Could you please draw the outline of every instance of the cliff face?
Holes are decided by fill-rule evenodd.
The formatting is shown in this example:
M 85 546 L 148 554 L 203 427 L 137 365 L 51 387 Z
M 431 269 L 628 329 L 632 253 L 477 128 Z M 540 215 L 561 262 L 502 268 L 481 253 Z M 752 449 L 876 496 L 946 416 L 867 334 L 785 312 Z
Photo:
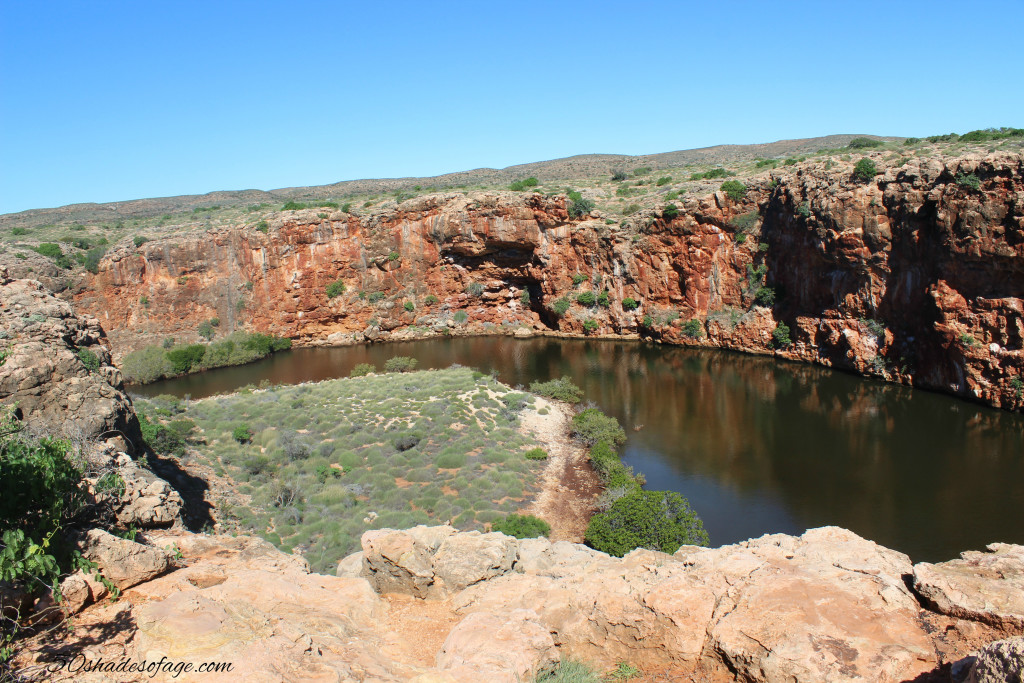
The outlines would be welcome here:
M 363 216 L 312 210 L 286 213 L 264 233 L 248 227 L 174 237 L 112 252 L 75 296 L 77 309 L 99 317 L 119 354 L 172 335 L 179 341 L 192 340 L 199 322 L 217 317 L 223 330 L 240 327 L 292 337 L 302 344 L 336 344 L 448 334 L 544 332 L 648 337 L 667 343 L 722 347 L 818 363 L 964 396 L 1002 407 L 1020 409 L 1024 363 L 1024 159 L 1004 154 L 950 163 L 912 159 L 864 183 L 852 178 L 850 165 L 810 164 L 752 181 L 740 202 L 723 193 L 681 200 L 675 219 L 639 212 L 617 224 L 596 215 L 582 221 L 570 220 L 565 198 L 515 193 L 443 194 L 412 199 L 386 211 Z M 575 304 L 578 293 L 609 291 L 608 307 Z M 772 332 L 780 322 L 789 326 L 793 345 L 773 349 Z M 329 300 L 325 287 L 342 279 L 347 291 Z M 562 296 L 574 302 L 563 316 L 552 309 Z M 640 303 L 635 311 L 622 308 L 627 297 Z

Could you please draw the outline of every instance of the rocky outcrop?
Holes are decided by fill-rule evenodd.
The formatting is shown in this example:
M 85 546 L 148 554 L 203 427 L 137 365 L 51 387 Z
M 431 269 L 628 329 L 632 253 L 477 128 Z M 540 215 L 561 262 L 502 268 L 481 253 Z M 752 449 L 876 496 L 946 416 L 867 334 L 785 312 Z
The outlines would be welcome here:
M 68 303 L 57 298 L 39 283 L 31 280 L 11 280 L 0 270 L 0 351 L 8 354 L 0 369 L 0 403 L 16 406 L 25 424 L 37 431 L 89 441 L 117 434 L 125 435 L 136 447 L 142 446 L 139 425 L 130 400 L 122 389 L 123 382 L 120 371 L 111 364 L 111 358 L 104 332 L 94 317 L 76 315 Z
M 966 683 L 1013 683 L 1024 681 L 1024 637 L 1018 637 L 992 643 L 982 649 L 976 658 L 966 679 Z
M 987 552 L 966 551 L 959 559 L 937 564 L 919 563 L 913 569 L 913 588 L 931 608 L 943 614 L 990 623 L 995 626 L 1024 629 L 1024 546 L 1004 544 L 990 544 Z
M 125 538 L 120 538 L 100 529 L 90 529 L 77 545 L 83 557 L 97 564 L 99 572 L 114 586 L 122 590 L 154 578 L 167 571 L 171 565 L 171 559 L 165 550 L 133 541 Z
M 337 578 L 309 573 L 306 562 L 255 538 L 153 532 L 150 543 L 180 552 L 180 568 L 128 589 L 120 606 L 104 603 L 84 611 L 77 627 L 88 657 L 231 663 L 232 670 L 210 680 L 361 680 L 438 682 L 526 680 L 570 657 L 609 669 L 622 660 L 650 674 L 677 680 L 740 681 L 886 681 L 929 680 L 950 667 L 934 648 L 935 629 L 904 580 L 913 570 L 907 557 L 837 528 L 812 529 L 801 536 L 772 535 L 721 548 L 682 547 L 674 556 L 640 549 L 620 559 L 571 543 L 455 531 L 448 527 L 419 527 L 405 531 L 381 530 L 364 534 L 360 576 L 353 576 L 353 561 L 343 562 Z M 981 651 L 976 660 L 963 659 L 968 652 L 951 653 L 964 671 L 986 672 L 1012 670 L 1015 641 Z M 989 597 L 1017 590 L 1013 582 L 992 577 Z M 123 639 L 109 637 L 115 620 L 130 630 Z M 93 632 L 109 634 L 101 643 L 89 636 Z M 33 651 L 46 663 L 46 647 Z M 1018 557 L 1006 554 L 1004 570 Z M 398 596 L 395 590 L 428 598 Z
M 74 299 L 79 310 L 101 317 L 119 353 L 170 336 L 195 340 L 198 323 L 217 316 L 224 331 L 240 327 L 292 337 L 301 345 L 404 339 L 442 334 L 535 333 L 618 335 L 779 355 L 948 392 L 1004 408 L 1024 406 L 1024 166 L 1021 155 L 1000 154 L 945 162 L 914 158 L 893 166 L 879 155 L 874 161 L 885 171 L 869 183 L 854 179 L 848 162 L 809 163 L 748 180 L 748 192 L 738 201 L 723 193 L 679 199 L 679 216 L 669 219 L 648 210 L 609 225 L 601 215 L 571 221 L 564 197 L 519 193 L 436 194 L 415 198 L 366 215 L 304 211 L 282 213 L 266 234 L 247 226 L 201 234 L 185 234 L 113 251 Z M 572 305 L 564 316 L 553 311 L 553 302 L 588 289 L 609 291 L 608 307 Z M 788 325 L 793 344 L 777 349 L 772 334 L 779 322 Z M 344 294 L 328 299 L 325 286 L 339 279 L 347 285 Z M 636 310 L 622 304 L 628 297 L 639 303 Z

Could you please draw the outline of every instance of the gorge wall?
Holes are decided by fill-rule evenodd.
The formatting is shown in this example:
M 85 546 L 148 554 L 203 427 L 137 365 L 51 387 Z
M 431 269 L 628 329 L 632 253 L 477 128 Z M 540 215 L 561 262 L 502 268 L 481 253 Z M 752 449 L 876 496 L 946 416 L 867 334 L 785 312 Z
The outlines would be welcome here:
M 718 347 L 812 362 L 949 393 L 1007 409 L 1024 407 L 1024 159 L 1019 155 L 995 154 L 947 162 L 911 158 L 864 183 L 852 177 L 850 163 L 807 163 L 750 179 L 744 197 L 737 201 L 722 192 L 703 197 L 683 197 L 674 219 L 646 210 L 616 222 L 597 211 L 579 221 L 569 217 L 566 197 L 511 192 L 433 194 L 358 215 L 330 209 L 283 212 L 261 231 L 253 224 L 207 233 L 188 233 L 112 250 L 74 296 L 77 310 L 98 317 L 113 344 L 115 356 L 171 336 L 179 342 L 196 340 L 198 323 L 218 317 L 221 333 L 240 328 L 292 337 L 298 346 L 406 339 L 443 334 L 547 333 L 641 337 L 665 343 Z M 583 306 L 574 300 L 583 291 L 608 291 L 608 305 Z M 792 344 L 777 349 L 772 334 L 780 322 L 789 326 Z M 346 292 L 329 299 L 327 284 L 343 280 Z M 564 298 L 572 304 L 561 316 L 554 302 Z M 628 297 L 639 303 L 633 311 L 622 306 Z

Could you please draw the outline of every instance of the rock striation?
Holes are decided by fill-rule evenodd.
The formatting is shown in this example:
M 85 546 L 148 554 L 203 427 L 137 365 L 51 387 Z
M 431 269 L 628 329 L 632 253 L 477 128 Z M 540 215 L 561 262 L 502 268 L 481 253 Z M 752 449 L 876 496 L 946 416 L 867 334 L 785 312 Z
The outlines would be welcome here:
M 75 297 L 76 308 L 101 318 L 118 353 L 171 336 L 195 340 L 198 323 L 217 316 L 225 330 L 244 328 L 295 338 L 297 345 L 393 340 L 445 334 L 589 334 L 648 338 L 665 343 L 712 346 L 807 361 L 955 394 L 995 406 L 1019 410 L 1024 401 L 1024 158 L 1003 153 L 944 162 L 914 157 L 897 166 L 876 157 L 884 172 L 868 183 L 853 178 L 850 163 L 810 163 L 754 178 L 741 200 L 721 193 L 680 199 L 678 216 L 669 219 L 649 210 L 609 224 L 599 215 L 570 220 L 564 197 L 502 192 L 436 194 L 414 198 L 365 215 L 311 210 L 282 213 L 265 234 L 248 225 L 202 234 L 183 234 L 112 251 Z M 572 305 L 563 316 L 552 309 L 555 301 L 587 289 L 609 292 L 609 307 Z M 789 327 L 792 344 L 778 349 L 772 333 L 781 322 Z M 338 279 L 346 283 L 346 293 L 329 299 L 325 287 Z M 635 309 L 622 305 L 628 297 L 639 303 Z

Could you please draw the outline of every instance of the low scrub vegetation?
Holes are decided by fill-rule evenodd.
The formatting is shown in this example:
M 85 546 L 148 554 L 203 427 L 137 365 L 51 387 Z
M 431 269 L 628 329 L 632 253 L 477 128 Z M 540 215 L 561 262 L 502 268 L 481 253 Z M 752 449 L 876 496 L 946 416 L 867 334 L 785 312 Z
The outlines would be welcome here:
M 193 438 L 206 444 L 193 453 L 240 484 L 237 490 L 251 500 L 247 506 L 231 508 L 229 524 L 260 535 L 284 550 L 301 552 L 318 572 L 332 572 L 339 559 L 359 548 L 359 538 L 367 529 L 450 523 L 460 529 L 483 529 L 485 524 L 506 524 L 536 490 L 537 471 L 545 464 L 522 456 L 537 445 L 518 432 L 519 412 L 536 401 L 530 394 L 514 391 L 486 375 L 464 367 L 454 369 L 332 380 L 321 383 L 242 391 L 232 395 L 185 402 L 163 399 L 139 399 L 138 404 L 149 425 L 171 431 L 171 423 L 195 423 Z M 252 430 L 251 442 L 240 442 L 234 435 L 240 425 Z M 535 524 L 526 519 L 515 522 L 517 530 Z
M 219 367 L 244 364 L 291 347 L 291 339 L 240 331 L 231 334 L 219 341 L 206 344 L 175 345 L 168 349 L 160 345 L 153 345 L 127 354 L 123 360 L 121 368 L 126 380 L 131 383 L 147 383 L 174 376 Z
M 567 402 L 573 404 L 579 403 L 583 397 L 583 392 L 581 388 L 574 384 L 568 376 L 543 382 L 534 381 L 528 388 L 532 392 L 556 400 Z
M 501 533 L 518 538 L 530 538 L 545 537 L 550 534 L 551 528 L 549 524 L 540 518 L 530 515 L 511 514 L 503 520 L 496 522 L 492 525 L 492 530 Z

